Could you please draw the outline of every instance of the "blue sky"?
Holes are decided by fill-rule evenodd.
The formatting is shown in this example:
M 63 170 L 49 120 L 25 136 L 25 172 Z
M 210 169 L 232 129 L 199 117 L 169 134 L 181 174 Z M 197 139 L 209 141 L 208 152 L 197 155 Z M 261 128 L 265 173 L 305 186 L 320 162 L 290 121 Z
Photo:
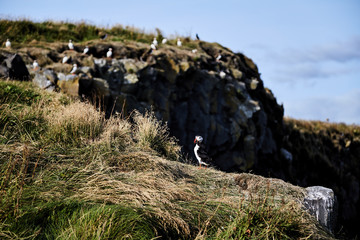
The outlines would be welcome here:
M 272 90 L 278 102 L 285 106 L 285 116 L 309 120 L 324 120 L 329 118 L 331 122 L 360 123 L 360 0 L 354 0 L 251 0 L 224 0 L 220 1 L 200 0 L 185 0 L 177 1 L 155 0 L 151 1 L 145 0 L 78 1 L 72 0 L 53 1 L 35 0 L 0 0 L 0 18 L 25 18 L 37 21 L 49 20 L 78 22 L 83 20 L 91 24 L 108 27 L 118 24 L 135 27 L 148 32 L 153 32 L 157 27 L 168 37 L 178 35 L 195 37 L 197 32 L 202 40 L 219 43 L 235 52 L 241 52 L 254 60 L 258 67 L 265 85 Z

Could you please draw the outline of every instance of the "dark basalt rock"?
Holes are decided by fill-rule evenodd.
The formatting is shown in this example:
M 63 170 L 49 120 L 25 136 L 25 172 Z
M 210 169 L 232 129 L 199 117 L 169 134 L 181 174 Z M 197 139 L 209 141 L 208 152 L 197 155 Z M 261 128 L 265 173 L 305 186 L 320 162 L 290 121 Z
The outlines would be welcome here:
M 25 64 L 20 55 L 16 54 L 12 54 L 3 52 L 4 53 L 1 53 L 2 57 L 1 57 L 3 60 L 1 65 L 3 66 L 0 74 L 4 76 L 5 77 L 9 77 L 10 79 L 14 79 L 23 81 L 27 81 L 30 79 L 30 75 L 28 70 Z

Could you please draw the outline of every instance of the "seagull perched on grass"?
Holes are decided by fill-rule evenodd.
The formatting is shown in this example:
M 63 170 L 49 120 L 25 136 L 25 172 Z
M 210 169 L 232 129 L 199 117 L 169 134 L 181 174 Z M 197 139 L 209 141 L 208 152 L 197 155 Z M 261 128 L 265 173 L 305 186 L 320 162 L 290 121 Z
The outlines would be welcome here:
M 210 160 L 210 158 L 206 152 L 203 145 L 203 140 L 202 136 L 196 136 L 194 142 L 196 144 L 194 148 L 194 152 L 197 159 L 199 163 L 199 167 L 200 169 L 202 165 L 207 166 L 209 165 L 203 161 L 208 160 Z
M 70 50 L 74 50 L 74 46 L 72 42 L 72 40 L 69 40 L 68 46 Z
M 108 57 L 106 58 L 111 58 L 112 56 L 112 48 L 109 48 L 109 49 L 106 55 Z
M 8 38 L 5 44 L 6 48 L 11 48 L 11 43 L 9 39 Z

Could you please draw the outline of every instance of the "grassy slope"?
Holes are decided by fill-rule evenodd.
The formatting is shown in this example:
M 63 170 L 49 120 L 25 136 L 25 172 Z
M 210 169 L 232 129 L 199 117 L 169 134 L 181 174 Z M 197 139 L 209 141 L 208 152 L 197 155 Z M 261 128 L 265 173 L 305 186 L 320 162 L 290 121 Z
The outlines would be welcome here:
M 62 22 L 55 22 L 49 21 L 37 23 L 27 20 L 15 20 L 17 21 L 0 19 L 0 41 L 3 45 L 8 38 L 12 43 L 12 48 L 16 48 L 24 44 L 43 42 L 68 42 L 70 38 L 75 42 L 84 42 L 92 40 L 97 40 L 101 35 L 108 34 L 107 40 L 116 41 L 133 41 L 147 43 L 151 43 L 156 36 L 159 43 L 164 37 L 159 29 L 157 29 L 153 32 L 146 33 L 145 31 L 132 27 L 117 25 L 110 28 L 103 28 L 87 24 L 83 22 L 78 23 Z M 194 47 L 194 44 L 189 37 L 180 37 L 184 46 Z M 167 44 L 170 45 L 176 45 L 176 38 L 172 39 L 168 39 Z
M 301 208 L 298 201 L 303 198 L 304 190 L 276 179 L 268 179 L 250 174 L 228 174 L 212 169 L 198 169 L 181 156 L 175 139 L 169 137 L 167 129 L 149 113 L 144 116 L 137 113 L 133 113 L 133 121 L 116 116 L 107 119 L 91 105 L 56 93 L 49 93 L 36 89 L 29 83 L 0 81 L 0 237 L 6 239 L 34 238 L 39 239 L 149 239 L 159 237 L 165 239 L 296 239 L 308 237 L 315 238 L 329 238 Z

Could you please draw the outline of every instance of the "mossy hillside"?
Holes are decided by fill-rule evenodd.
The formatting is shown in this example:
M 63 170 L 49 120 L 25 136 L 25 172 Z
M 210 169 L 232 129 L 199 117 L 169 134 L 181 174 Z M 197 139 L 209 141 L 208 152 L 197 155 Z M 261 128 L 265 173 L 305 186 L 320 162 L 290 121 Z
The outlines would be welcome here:
M 154 29 L 156 30 L 145 32 L 147 31 L 128 26 L 123 26 L 119 24 L 113 26 L 109 28 L 101 27 L 82 22 L 75 23 L 71 22 L 56 22 L 52 21 L 36 22 L 24 19 L 14 20 L 0 19 L 0 40 L 3 44 L 8 38 L 12 43 L 12 47 L 15 48 L 20 47 L 24 44 L 42 45 L 42 43 L 67 42 L 71 39 L 75 42 L 80 42 L 82 43 L 100 39 L 101 36 L 107 35 L 106 42 L 107 40 L 124 42 L 125 41 L 133 41 L 143 43 L 151 43 L 156 36 L 159 43 L 165 37 L 159 28 Z M 175 46 L 178 37 L 182 40 L 183 46 L 190 48 L 197 48 L 197 43 L 189 36 L 175 36 L 168 38 L 167 44 Z
M 219 239 L 240 237 L 258 239 L 282 238 L 295 239 L 312 236 L 312 238 L 331 237 L 316 225 L 316 221 L 301 208 L 299 201 L 304 197 L 304 190 L 276 179 L 269 179 L 249 174 L 234 174 L 224 173 L 211 168 L 204 169 L 188 164 L 189 160 L 180 155 L 180 146 L 167 133 L 166 127 L 151 115 L 132 114 L 132 120 L 114 116 L 107 120 L 92 105 L 55 93 L 48 93 L 37 89 L 28 83 L 1 81 L 2 86 L 6 89 L 9 85 L 18 96 L 27 96 L 25 101 L 12 95 L 11 90 L 0 96 L 2 103 L 0 113 L 2 121 L 1 129 L 0 174 L 1 201 L 0 216 L 0 234 L 2 238 L 57 239 L 123 239 L 127 238 L 140 239 L 158 238 L 163 239 Z M 18 116 L 22 114 L 11 127 L 4 116 L 11 114 Z M 31 122 L 34 135 L 21 130 L 25 122 Z M 25 115 L 33 115 L 37 117 L 29 120 Z

